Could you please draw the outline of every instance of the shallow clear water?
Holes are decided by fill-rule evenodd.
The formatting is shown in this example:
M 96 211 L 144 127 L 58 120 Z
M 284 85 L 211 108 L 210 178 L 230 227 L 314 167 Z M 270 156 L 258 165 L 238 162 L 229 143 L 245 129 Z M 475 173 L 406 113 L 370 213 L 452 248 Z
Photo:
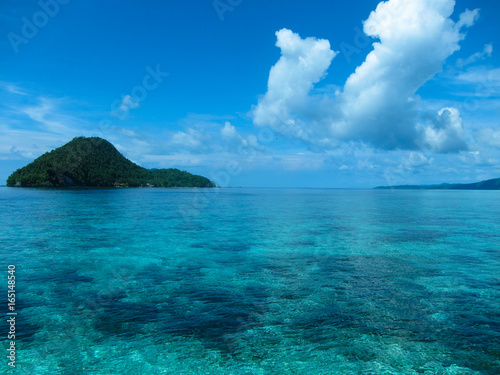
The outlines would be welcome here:
M 16 265 L 17 348 L 16 373 L 37 374 L 500 374 L 500 193 L 484 191 L 402 191 L 290 189 L 218 189 L 208 190 L 170 189 L 54 190 L 0 188 L 0 228 L 2 288 L 7 293 L 7 265 Z M 6 334 L 1 334 L 3 349 L 8 348 Z M 5 355 L 0 369 L 8 369 Z

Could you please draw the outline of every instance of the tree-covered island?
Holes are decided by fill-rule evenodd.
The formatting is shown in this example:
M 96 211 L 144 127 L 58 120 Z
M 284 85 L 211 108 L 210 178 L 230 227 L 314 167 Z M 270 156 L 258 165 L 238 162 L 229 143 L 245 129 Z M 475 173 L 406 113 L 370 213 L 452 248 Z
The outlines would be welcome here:
M 77 137 L 66 144 L 42 155 L 31 163 L 11 174 L 7 180 L 7 186 L 16 187 L 52 187 L 56 188 L 75 187 L 139 187 L 143 186 L 166 187 L 215 187 L 214 183 L 207 178 L 176 169 L 161 169 L 149 170 L 139 166 L 124 157 L 110 142 L 98 137 Z

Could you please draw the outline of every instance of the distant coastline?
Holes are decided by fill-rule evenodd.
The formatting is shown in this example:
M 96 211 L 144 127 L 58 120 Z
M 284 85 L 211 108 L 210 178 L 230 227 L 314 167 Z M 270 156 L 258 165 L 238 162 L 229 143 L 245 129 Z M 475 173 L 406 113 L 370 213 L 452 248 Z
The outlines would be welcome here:
M 376 187 L 373 189 L 388 189 L 411 190 L 472 190 L 500 190 L 500 178 L 497 178 L 473 183 L 465 184 L 450 184 L 446 183 L 435 185 L 408 185 L 386 186 L 382 186 Z

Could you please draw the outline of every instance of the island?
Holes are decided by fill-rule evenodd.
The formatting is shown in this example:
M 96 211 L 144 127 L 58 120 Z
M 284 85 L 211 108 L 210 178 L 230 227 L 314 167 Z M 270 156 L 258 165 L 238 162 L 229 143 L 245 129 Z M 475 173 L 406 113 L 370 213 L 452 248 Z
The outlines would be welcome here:
M 57 188 L 80 187 L 161 187 L 186 187 L 209 188 L 215 187 L 214 183 L 207 178 L 176 169 L 157 169 L 149 170 L 134 163 L 126 158 L 107 140 L 97 137 L 77 137 L 64 145 L 44 154 L 29 164 L 11 174 L 7 180 L 7 187 L 34 187 Z
M 473 183 L 465 184 L 447 184 L 447 183 L 436 185 L 409 185 L 387 186 L 380 186 L 374 189 L 411 189 L 415 190 L 420 189 L 438 189 L 445 190 L 443 189 L 454 190 L 500 190 L 500 178 L 497 178 Z

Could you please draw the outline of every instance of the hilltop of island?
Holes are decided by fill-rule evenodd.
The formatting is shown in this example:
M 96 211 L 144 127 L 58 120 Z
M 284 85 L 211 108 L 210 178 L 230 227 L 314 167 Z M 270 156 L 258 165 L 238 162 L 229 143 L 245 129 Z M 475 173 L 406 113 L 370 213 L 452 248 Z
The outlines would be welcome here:
M 149 170 L 134 163 L 126 158 L 107 140 L 97 137 L 77 137 L 66 144 L 42 155 L 31 163 L 11 174 L 7 180 L 7 187 L 52 187 L 56 188 L 77 187 L 204 187 L 215 187 L 214 183 L 207 178 L 176 169 L 159 169 Z
M 420 189 L 439 189 L 446 190 L 444 189 L 453 190 L 500 190 L 500 178 L 476 182 L 477 183 L 462 184 L 447 184 L 447 183 L 436 185 L 409 185 L 387 186 L 379 186 L 374 189 L 411 189 L 415 190 Z

